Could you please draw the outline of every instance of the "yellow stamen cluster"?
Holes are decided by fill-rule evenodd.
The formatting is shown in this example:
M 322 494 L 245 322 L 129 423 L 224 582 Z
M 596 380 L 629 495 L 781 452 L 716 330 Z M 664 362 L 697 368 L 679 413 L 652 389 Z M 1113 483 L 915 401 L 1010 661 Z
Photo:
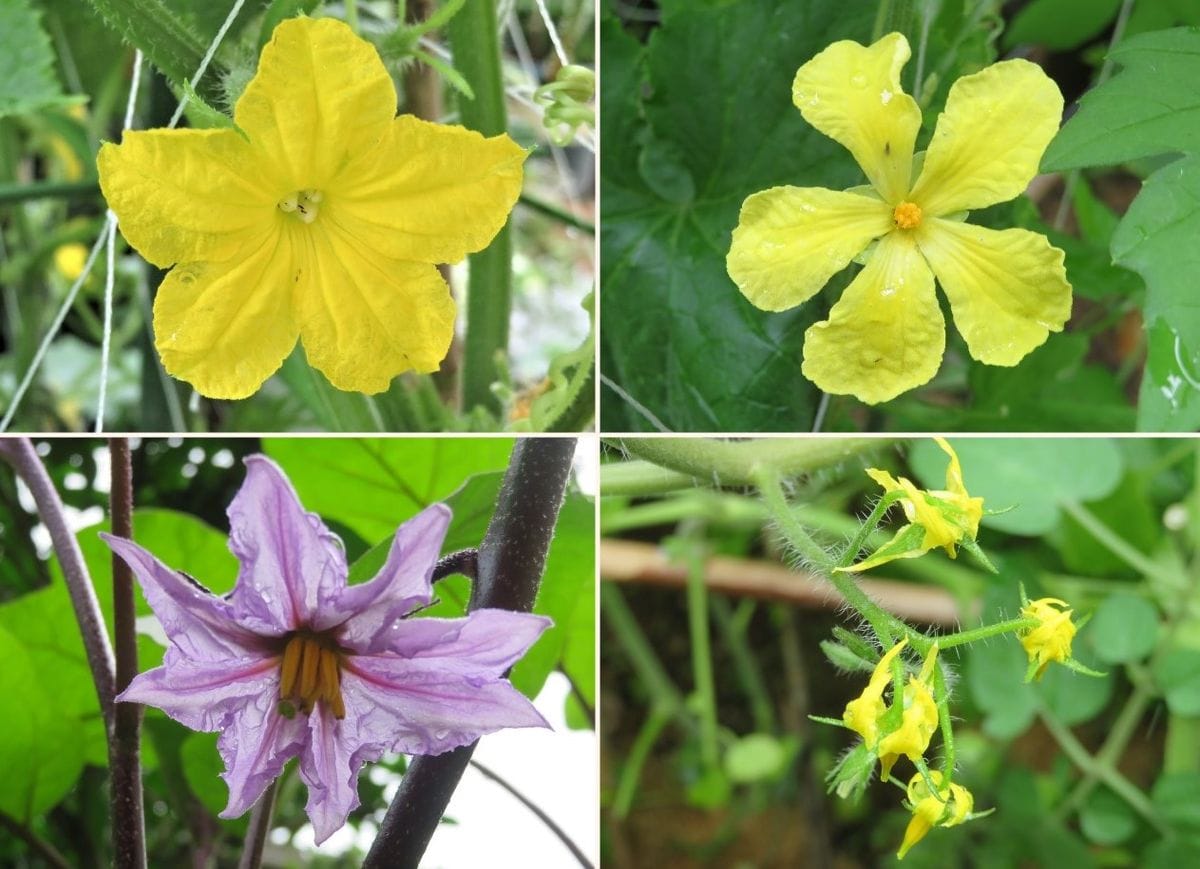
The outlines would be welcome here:
M 280 686 L 280 711 L 287 717 L 291 717 L 297 707 L 305 714 L 310 714 L 318 701 L 324 702 L 328 710 L 339 720 L 345 717 L 345 709 L 340 687 L 341 648 L 326 638 L 301 632 L 292 635 L 287 642 L 282 655 Z
M 319 204 L 324 197 L 320 190 L 306 189 L 292 194 L 279 201 L 277 206 L 281 212 L 293 214 L 306 224 L 311 224 L 317 217 Z
M 916 203 L 905 201 L 896 206 L 893 212 L 893 221 L 898 228 L 905 229 L 912 229 L 920 225 L 922 218 L 922 210 Z

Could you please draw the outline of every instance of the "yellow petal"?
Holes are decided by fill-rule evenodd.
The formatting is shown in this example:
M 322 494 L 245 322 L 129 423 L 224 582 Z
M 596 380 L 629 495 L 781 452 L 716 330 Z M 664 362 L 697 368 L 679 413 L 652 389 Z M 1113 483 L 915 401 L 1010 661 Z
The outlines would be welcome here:
M 831 310 L 828 320 L 814 324 L 806 333 L 802 373 L 825 392 L 854 395 L 868 404 L 882 402 L 929 381 L 938 370 L 944 349 L 945 337 L 944 321 L 934 291 L 933 276 L 908 234 L 895 232 L 883 237 L 872 257 Z
M 897 855 L 898 859 L 902 860 L 913 846 L 926 836 L 933 827 L 922 814 L 914 814 L 906 829 L 903 841 Z
M 355 35 L 345 23 L 330 18 L 312 19 L 303 17 L 286 20 L 277 26 L 261 56 L 259 68 L 235 106 L 234 120 L 255 145 L 270 155 L 285 189 L 279 195 L 305 189 L 325 190 L 339 169 L 381 141 L 396 113 L 397 101 L 393 82 L 373 46 Z
M 934 437 L 935 442 L 950 458 L 946 475 L 946 485 L 948 492 L 958 495 L 966 495 L 967 491 L 963 479 L 961 465 L 956 453 L 947 440 L 941 437 Z
M 882 695 L 892 680 L 891 667 L 893 661 L 900 653 L 907 643 L 907 638 L 903 638 L 881 657 L 874 669 L 868 684 L 859 697 L 849 702 L 845 708 L 843 718 L 845 724 L 860 735 L 869 749 L 874 749 L 878 736 L 878 718 L 886 710 L 882 700 Z
M 925 156 L 924 166 L 910 197 L 931 217 L 969 210 L 976 210 L 1011 199 L 1023 192 L 1037 171 L 1041 156 L 1058 129 L 1064 102 L 1058 88 L 1037 65 L 1020 59 L 1001 62 L 954 82 Z
M 521 189 L 526 152 L 506 135 L 487 138 L 462 127 L 434 124 L 406 115 L 394 119 L 379 147 L 345 167 L 323 206 L 344 231 L 390 257 L 429 263 L 456 263 L 469 253 L 483 249 L 504 225 Z
M 168 373 L 193 385 L 201 394 L 212 398 L 231 399 L 249 397 L 282 363 L 296 343 L 298 331 L 290 309 L 289 295 L 295 279 L 290 243 L 282 232 L 267 232 L 248 242 L 246 248 L 227 261 L 182 263 L 174 268 L 161 283 L 154 304 L 155 343 Z
M 177 262 L 228 259 L 245 244 L 248 235 L 262 231 L 274 221 L 276 196 L 265 177 L 266 170 L 254 149 L 232 129 L 215 130 L 125 131 L 121 144 L 104 143 L 97 160 L 101 187 L 110 208 L 116 213 L 122 234 L 145 259 L 162 268 Z
M 890 33 L 869 47 L 848 40 L 833 43 L 798 70 L 793 85 L 793 100 L 807 122 L 848 149 L 885 201 L 893 205 L 900 203 L 909 186 L 914 141 L 920 126 L 921 113 L 914 99 L 902 91 L 899 73 L 911 55 L 907 40 L 900 33 Z
M 818 188 L 776 187 L 750 195 L 743 204 L 727 258 L 727 271 L 747 299 L 761 310 L 780 311 L 795 307 L 815 295 L 835 273 L 841 270 L 874 239 L 892 230 L 890 209 L 876 198 Z
M 954 320 L 974 358 L 987 364 L 1012 366 L 1045 341 L 1050 331 L 1060 331 L 1071 313 L 1071 287 L 1066 278 L 1063 252 L 1051 246 L 1044 236 L 1022 229 L 995 230 L 936 218 L 924 225 L 917 235 L 919 245 L 951 303 Z
M 448 351 L 453 335 L 455 307 L 447 286 L 434 265 L 389 259 L 336 231 L 311 233 L 313 249 L 309 276 L 298 285 L 294 299 L 305 352 L 310 364 L 322 372 L 334 386 L 342 390 L 376 393 L 386 390 L 394 377 L 407 370 L 436 371 Z

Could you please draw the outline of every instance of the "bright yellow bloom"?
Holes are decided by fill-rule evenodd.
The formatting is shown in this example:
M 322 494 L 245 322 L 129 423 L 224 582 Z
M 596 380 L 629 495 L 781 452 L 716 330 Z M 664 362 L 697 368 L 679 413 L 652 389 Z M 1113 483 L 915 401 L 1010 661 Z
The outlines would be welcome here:
M 965 487 L 960 463 L 954 450 L 946 440 L 939 437 L 934 440 L 950 457 L 944 490 L 921 490 L 905 477 L 896 478 L 881 469 L 868 469 L 866 473 L 888 493 L 898 491 L 903 493 L 900 503 L 909 523 L 898 530 L 892 540 L 882 546 L 868 558 L 850 567 L 836 569 L 843 572 L 859 572 L 896 559 L 917 557 L 936 547 L 942 547 L 951 558 L 956 557 L 956 545 L 965 539 L 975 540 L 983 513 L 983 498 L 970 496 Z
M 973 795 L 964 787 L 952 783 L 942 788 L 943 774 L 939 771 L 934 770 L 929 773 L 930 778 L 939 789 L 939 796 L 934 796 L 920 771 L 910 779 L 907 791 L 908 805 L 914 816 L 908 824 L 903 841 L 897 855 L 899 860 L 935 826 L 950 827 L 960 824 L 967 820 L 973 809 Z
M 435 371 L 449 351 L 456 307 L 434 264 L 455 262 L 487 245 L 504 224 L 521 188 L 524 151 L 505 135 L 486 138 L 460 127 L 439 125 L 396 114 L 397 100 L 393 82 L 374 48 L 337 20 L 297 18 L 279 24 L 233 114 L 238 129 L 126 131 L 121 145 L 104 144 L 98 159 L 101 186 L 126 238 L 147 260 L 161 267 L 175 265 L 158 290 L 154 311 L 155 341 L 166 370 L 212 398 L 241 398 L 252 394 L 281 364 L 301 338 L 309 361 L 340 389 L 379 393 L 402 371 Z
M 882 781 L 888 781 L 892 767 L 902 754 L 915 763 L 923 756 L 938 725 L 938 710 L 932 692 L 932 679 L 939 647 L 934 643 L 924 662 L 919 677 L 910 676 L 903 692 L 901 726 L 880 740 L 877 750 L 880 760 Z
M 1036 679 L 1040 680 L 1049 664 L 1053 662 L 1065 663 L 1070 657 L 1072 641 L 1077 629 L 1071 620 L 1072 611 L 1066 602 L 1056 598 L 1043 598 L 1029 603 L 1022 608 L 1021 617 L 1039 620 L 1038 626 L 1019 632 L 1018 637 L 1029 657 L 1031 669 L 1036 665 Z
M 859 697 L 849 702 L 844 710 L 843 719 L 846 726 L 859 734 L 869 750 L 874 751 L 879 741 L 879 721 L 886 711 L 886 707 L 882 699 L 883 693 L 892 680 L 891 669 L 892 662 L 907 643 L 907 639 L 903 639 L 882 656 L 875 668 L 867 686 Z
M 802 372 L 825 392 L 853 395 L 876 404 L 929 381 L 938 369 L 945 345 L 945 325 L 933 288 L 937 276 L 973 358 L 988 364 L 1012 366 L 1063 326 L 1070 314 L 1071 290 L 1063 267 L 1064 254 L 1041 235 L 1021 229 L 994 230 L 962 223 L 963 214 L 1019 196 L 1036 173 L 1040 157 L 1058 128 L 1064 102 L 1058 88 L 1036 65 L 1023 60 L 1003 61 L 955 82 L 926 153 L 914 160 L 914 144 L 921 122 L 920 109 L 900 85 L 900 71 L 911 55 L 905 36 L 893 32 L 867 48 L 850 40 L 833 43 L 796 72 L 792 99 L 808 123 L 850 150 L 872 186 L 844 191 L 780 186 L 753 194 L 744 202 L 727 259 L 728 272 L 745 296 L 761 310 L 782 311 L 805 302 L 874 241 L 865 265 L 825 320 L 807 331 Z
M 77 242 L 71 242 L 59 246 L 55 249 L 53 257 L 55 266 L 61 275 L 69 281 L 74 281 L 82 273 L 89 251 L 85 245 Z

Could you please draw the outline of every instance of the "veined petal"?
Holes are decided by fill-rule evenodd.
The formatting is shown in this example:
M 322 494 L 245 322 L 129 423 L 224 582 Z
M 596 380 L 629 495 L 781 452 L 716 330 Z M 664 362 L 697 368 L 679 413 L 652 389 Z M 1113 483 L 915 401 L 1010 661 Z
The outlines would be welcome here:
M 133 702 L 158 708 L 190 729 L 209 732 L 223 729 L 259 697 L 274 695 L 278 691 L 279 670 L 277 661 L 270 657 L 231 658 L 200 662 L 176 656 L 165 665 L 137 675 L 117 699 L 122 702 Z
M 154 304 L 155 343 L 166 372 L 193 385 L 202 394 L 212 398 L 237 399 L 251 395 L 278 369 L 295 344 L 299 333 L 290 309 L 289 294 L 297 277 L 289 244 L 284 233 L 274 229 L 250 241 L 230 259 L 217 262 L 187 262 L 177 265 L 161 283 Z
M 868 47 L 848 40 L 833 43 L 798 70 L 793 85 L 793 101 L 810 124 L 848 149 L 885 201 L 897 205 L 908 191 L 915 138 L 921 123 L 920 110 L 914 99 L 904 92 L 900 82 L 900 73 L 911 54 L 905 36 L 892 32 Z
M 229 789 L 228 805 L 218 815 L 223 818 L 235 818 L 247 812 L 261 796 L 269 784 L 279 776 L 288 760 L 300 754 L 309 738 L 307 718 L 299 714 L 287 719 L 278 712 L 277 704 L 272 696 L 261 702 L 247 704 L 238 715 L 231 717 L 227 727 L 222 729 L 217 746 L 226 768 L 221 775 Z
M 917 237 L 920 247 L 951 303 L 954 320 L 975 359 L 991 365 L 1012 366 L 1045 341 L 1050 331 L 1060 331 L 1071 314 L 1071 287 L 1066 278 L 1063 252 L 1051 246 L 1045 236 L 1021 229 L 995 230 L 936 218 L 923 225 Z
M 343 671 L 342 690 L 348 717 L 357 715 L 360 735 L 364 743 L 384 742 L 391 750 L 411 754 L 439 754 L 473 742 L 485 734 L 512 727 L 546 727 L 550 726 L 531 703 L 507 681 L 495 677 L 458 675 L 428 662 L 381 656 L 350 656 Z
M 873 240 L 892 230 L 891 209 L 876 198 L 819 188 L 776 187 L 750 195 L 743 204 L 726 261 L 728 273 L 748 300 L 762 310 L 777 311 L 793 308 L 815 295 L 835 273 L 842 269 Z
M 234 121 L 257 147 L 271 155 L 286 192 L 307 189 L 324 190 L 343 167 L 380 143 L 396 113 L 397 101 L 393 83 L 373 45 L 357 37 L 345 23 L 329 18 L 315 19 L 300 17 L 280 22 L 261 56 L 259 68 L 235 106 Z
M 940 116 L 924 161 L 924 167 L 909 197 L 930 217 L 978 209 L 1011 199 L 1023 192 L 1036 173 L 1042 155 L 1059 128 L 1064 102 L 1056 84 L 1035 64 L 1018 59 L 996 63 L 975 74 L 958 79 L 951 88 L 944 112 Z
M 505 134 L 488 138 L 462 127 L 432 123 L 404 114 L 392 121 L 379 147 L 348 165 L 338 176 L 322 212 L 322 220 L 330 220 L 367 247 L 396 259 L 430 263 L 455 263 L 488 245 L 506 222 L 522 188 L 523 163 L 528 153 Z
M 173 645 L 188 657 L 198 661 L 216 661 L 253 655 L 261 646 L 252 633 L 239 626 L 229 602 L 196 586 L 181 574 L 165 566 L 151 553 L 129 540 L 102 533 L 100 538 L 128 564 L 137 579 L 147 601 Z
M 372 580 L 358 585 L 347 586 L 325 610 L 315 615 L 314 629 L 325 630 L 340 624 L 337 636 L 341 645 L 358 653 L 382 652 L 399 631 L 398 620 L 417 607 L 427 605 L 432 597 L 431 579 L 451 517 L 451 510 L 444 504 L 433 504 L 398 528 L 384 565 Z M 405 625 L 415 625 L 427 620 L 418 620 Z
M 339 722 L 322 705 L 308 719 L 310 738 L 300 756 L 299 773 L 308 788 L 307 814 L 313 824 L 315 841 L 318 846 L 344 825 L 348 816 L 360 803 L 357 791 L 358 774 L 365 761 L 378 759 L 382 754 L 382 746 L 363 745 L 357 734 L 356 720 L 351 716 Z
M 259 454 L 246 457 L 247 477 L 226 512 L 230 521 L 229 546 L 241 565 L 230 601 L 236 611 L 272 624 L 280 635 L 307 625 L 312 618 L 345 587 L 348 570 L 341 541 L 327 529 L 317 514 L 305 511 L 289 480 L 273 461 Z
M 311 274 L 297 286 L 294 298 L 304 349 L 310 364 L 322 372 L 334 386 L 342 390 L 376 393 L 386 390 L 393 378 L 409 369 L 427 373 L 438 369 L 449 349 L 453 335 L 455 305 L 448 288 L 434 265 L 389 259 L 358 240 L 337 230 L 312 232 Z
M 144 258 L 159 267 L 199 260 L 226 260 L 243 246 L 248 235 L 260 235 L 273 221 L 277 196 L 270 183 L 271 164 L 234 130 L 175 130 L 125 131 L 121 144 L 104 143 L 97 159 L 101 187 L 110 208 L 117 214 L 121 233 Z
M 805 336 L 803 374 L 827 393 L 854 395 L 869 405 L 884 401 L 929 381 L 939 368 L 945 345 L 945 324 L 934 291 L 933 275 L 909 235 L 895 231 L 883 238 L 869 261 L 831 310 L 829 319 L 810 326 Z
M 454 619 L 423 618 L 399 622 L 385 651 L 411 661 L 421 660 L 445 672 L 469 676 L 484 674 L 498 676 L 515 664 L 553 623 L 548 617 L 499 609 L 479 609 L 471 612 L 466 618 Z

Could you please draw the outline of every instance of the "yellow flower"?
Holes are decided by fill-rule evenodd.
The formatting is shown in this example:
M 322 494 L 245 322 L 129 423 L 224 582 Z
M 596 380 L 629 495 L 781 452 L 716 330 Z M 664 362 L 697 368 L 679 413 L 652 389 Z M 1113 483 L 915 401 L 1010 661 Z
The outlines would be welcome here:
M 120 145 L 104 144 L 98 158 L 101 186 L 126 238 L 147 260 L 161 267 L 175 265 L 158 290 L 154 311 L 155 341 L 166 370 L 212 398 L 241 398 L 252 394 L 280 365 L 301 338 L 309 361 L 340 389 L 380 393 L 399 372 L 437 370 L 453 336 L 455 305 L 434 264 L 455 262 L 487 245 L 504 224 L 521 188 L 524 151 L 505 135 L 493 137 L 396 114 L 397 100 L 393 82 L 374 48 L 338 20 L 297 18 L 279 24 L 233 114 L 237 129 L 127 131 Z
M 944 490 L 920 490 L 904 476 L 897 479 L 887 472 L 879 469 L 868 469 L 866 473 L 889 493 L 898 491 L 903 493 L 900 503 L 909 523 L 898 530 L 894 537 L 865 560 L 847 568 L 836 568 L 842 572 L 859 572 L 896 559 L 917 557 L 936 547 L 942 547 L 951 558 L 956 557 L 956 545 L 965 539 L 975 540 L 983 513 L 983 498 L 970 496 L 965 487 L 960 463 L 954 450 L 946 440 L 939 437 L 934 440 L 950 457 Z
M 939 789 L 939 794 L 934 796 L 920 771 L 910 779 L 907 791 L 908 805 L 914 816 L 908 824 L 903 841 L 897 855 L 899 860 L 935 826 L 950 827 L 960 824 L 967 820 L 973 809 L 973 795 L 964 787 L 952 783 L 942 788 L 943 774 L 935 770 L 929 772 L 929 777 Z
M 859 697 L 849 702 L 844 710 L 843 719 L 846 726 L 860 735 L 869 750 L 874 751 L 879 741 L 879 721 L 886 711 L 886 707 L 882 700 L 883 692 L 892 681 L 891 664 L 907 643 L 907 639 L 903 639 L 882 656 L 875 668 L 867 686 Z
M 1028 603 L 1021 609 L 1021 617 L 1039 620 L 1038 626 L 1021 631 L 1018 636 L 1029 657 L 1031 672 L 1036 667 L 1036 679 L 1040 680 L 1050 662 L 1064 663 L 1071 657 L 1071 644 L 1077 629 L 1071 620 L 1072 611 L 1063 600 L 1052 598 L 1043 598 Z
M 881 739 L 876 749 L 880 759 L 882 781 L 888 781 L 892 767 L 902 754 L 915 763 L 923 756 L 938 725 L 938 710 L 932 692 L 932 678 L 939 647 L 934 643 L 924 662 L 919 677 L 910 676 L 903 692 L 901 726 Z
M 61 275 L 69 281 L 74 281 L 82 273 L 89 251 L 85 245 L 77 242 L 71 242 L 59 246 L 55 249 L 53 257 L 55 266 Z
M 1012 366 L 1063 326 L 1070 314 L 1071 290 L 1063 267 L 1064 254 L 1039 234 L 1020 229 L 994 230 L 963 223 L 965 212 L 1013 199 L 1026 188 L 1059 124 L 1064 102 L 1055 84 L 1035 65 L 1023 60 L 1003 61 L 955 82 L 927 150 L 914 161 L 914 143 L 921 124 L 921 110 L 900 85 L 900 72 L 911 53 L 905 37 L 893 32 L 867 48 L 850 40 L 833 43 L 796 72 L 792 99 L 808 123 L 849 149 L 872 185 L 844 191 L 780 186 L 753 194 L 744 202 L 726 262 L 729 274 L 745 296 L 761 310 L 782 311 L 808 300 L 875 240 L 864 266 L 825 320 L 807 331 L 802 372 L 825 392 L 854 395 L 867 403 L 879 403 L 929 381 L 938 369 L 945 345 L 944 321 L 934 292 L 934 276 L 940 282 L 972 356 L 986 364 Z

